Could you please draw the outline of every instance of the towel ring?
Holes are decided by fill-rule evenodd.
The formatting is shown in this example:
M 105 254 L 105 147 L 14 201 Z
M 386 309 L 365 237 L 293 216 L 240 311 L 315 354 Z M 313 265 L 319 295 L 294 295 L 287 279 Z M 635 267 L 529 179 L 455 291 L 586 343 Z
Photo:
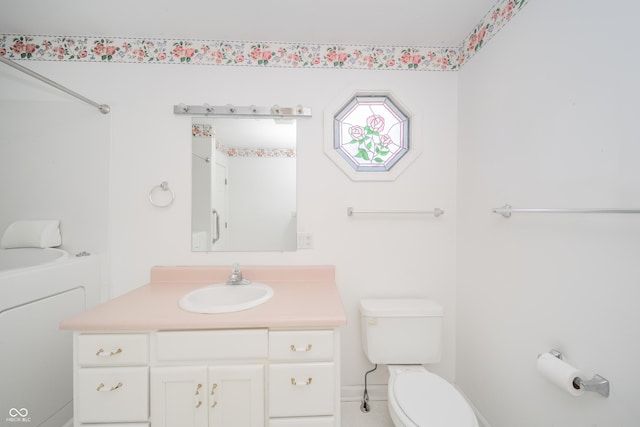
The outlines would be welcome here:
M 162 183 L 152 188 L 149 194 L 149 199 L 151 204 L 157 207 L 164 208 L 169 206 L 173 203 L 175 198 L 175 194 L 173 190 L 169 188 L 168 184 L 165 180 Z M 153 197 L 154 193 L 158 190 L 169 191 L 171 195 L 170 199 L 166 204 L 161 204 L 155 201 Z

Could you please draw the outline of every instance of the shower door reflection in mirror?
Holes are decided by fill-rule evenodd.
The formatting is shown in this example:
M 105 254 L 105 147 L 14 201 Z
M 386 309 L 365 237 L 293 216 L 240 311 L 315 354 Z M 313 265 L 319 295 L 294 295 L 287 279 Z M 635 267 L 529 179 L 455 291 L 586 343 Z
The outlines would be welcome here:
M 192 251 L 292 251 L 296 249 L 297 235 L 296 208 L 296 120 L 279 120 L 271 118 L 192 118 Z

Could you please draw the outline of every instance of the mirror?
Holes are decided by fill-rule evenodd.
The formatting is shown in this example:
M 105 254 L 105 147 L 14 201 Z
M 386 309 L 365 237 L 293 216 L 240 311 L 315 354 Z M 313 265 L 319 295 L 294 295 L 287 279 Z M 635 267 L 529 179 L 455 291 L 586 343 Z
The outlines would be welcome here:
M 257 118 L 193 117 L 192 122 L 192 251 L 294 251 L 297 246 L 296 198 L 296 119 Z

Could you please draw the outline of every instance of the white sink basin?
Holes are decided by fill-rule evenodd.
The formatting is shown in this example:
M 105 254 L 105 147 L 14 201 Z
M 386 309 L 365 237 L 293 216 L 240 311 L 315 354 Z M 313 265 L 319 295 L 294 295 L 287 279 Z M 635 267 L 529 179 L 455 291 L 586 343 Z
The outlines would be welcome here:
M 269 300 L 273 295 L 273 289 L 265 284 L 257 283 L 234 285 L 220 284 L 203 287 L 190 292 L 181 298 L 179 302 L 180 308 L 186 311 L 197 313 L 226 313 L 239 311 L 255 307 Z

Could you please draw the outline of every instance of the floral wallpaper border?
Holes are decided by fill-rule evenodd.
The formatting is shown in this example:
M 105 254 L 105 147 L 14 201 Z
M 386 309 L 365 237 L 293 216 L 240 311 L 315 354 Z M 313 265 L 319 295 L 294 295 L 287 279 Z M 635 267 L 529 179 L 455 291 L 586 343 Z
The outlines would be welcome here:
M 142 38 L 31 35 L 9 34 L 0 34 L 0 55 L 9 59 L 90 62 L 216 65 L 270 67 L 389 70 L 430 71 L 456 71 L 474 55 L 519 12 L 529 0 L 499 0 L 458 47 L 372 46 L 333 44 L 311 44 L 280 42 L 255 42 Z
M 296 150 L 285 148 L 245 148 L 239 149 L 229 148 L 216 141 L 216 149 L 229 157 L 258 158 L 296 158 Z M 192 126 L 192 136 L 199 138 L 209 138 L 213 136 L 212 126 L 208 124 L 200 124 L 194 123 Z
M 229 157 L 256 158 L 296 158 L 296 151 L 292 149 L 272 148 L 247 148 L 235 149 L 216 144 L 216 148 L 220 150 Z
M 492 38 L 527 4 L 529 0 L 499 0 L 463 41 L 459 48 L 458 67 L 461 67 L 473 56 Z
M 202 137 L 206 138 L 211 137 L 213 132 L 212 129 L 212 125 L 208 124 L 204 124 L 194 123 L 192 125 L 192 136 L 195 137 Z

